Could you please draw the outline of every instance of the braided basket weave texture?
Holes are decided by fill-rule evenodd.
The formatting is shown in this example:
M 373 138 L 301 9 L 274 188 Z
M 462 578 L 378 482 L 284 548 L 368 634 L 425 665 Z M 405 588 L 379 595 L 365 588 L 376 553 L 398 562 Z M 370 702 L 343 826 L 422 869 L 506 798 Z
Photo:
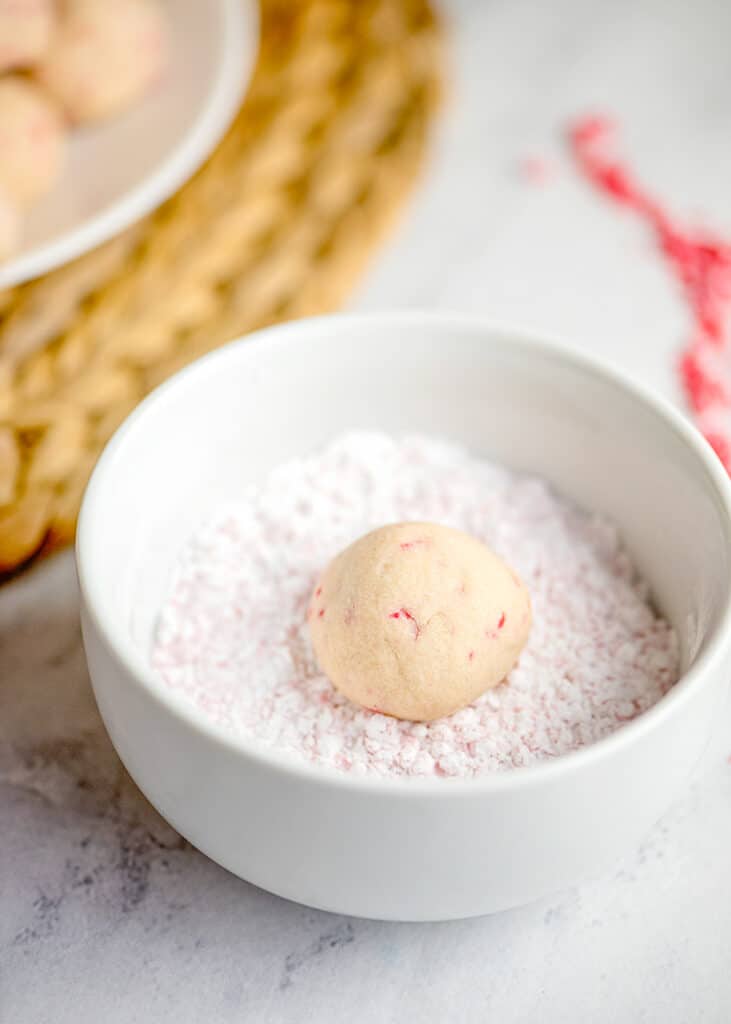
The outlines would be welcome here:
M 240 334 L 268 324 L 332 309 L 346 297 L 416 178 L 440 90 L 441 62 L 440 35 L 426 0 L 262 0 L 262 49 L 248 95 L 226 137 L 200 172 L 154 214 L 108 244 L 41 279 L 0 294 L 0 575 L 72 541 L 82 493 L 97 456 L 116 427 L 151 388 L 193 359 Z

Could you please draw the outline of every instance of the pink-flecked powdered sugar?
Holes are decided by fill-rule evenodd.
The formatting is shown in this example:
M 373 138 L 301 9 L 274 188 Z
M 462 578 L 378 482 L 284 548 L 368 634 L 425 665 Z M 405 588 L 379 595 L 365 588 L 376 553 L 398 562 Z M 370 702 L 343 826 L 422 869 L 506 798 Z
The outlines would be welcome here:
M 153 666 L 170 687 L 183 694 L 205 715 L 243 737 L 293 756 L 354 773 L 384 776 L 471 776 L 509 769 L 563 754 L 605 737 L 656 703 L 678 678 L 679 660 L 676 633 L 649 607 L 647 585 L 638 578 L 613 526 L 556 495 L 544 482 L 473 457 L 456 445 L 423 436 L 394 440 L 378 433 L 351 433 L 338 438 L 322 452 L 278 467 L 234 506 L 221 509 L 182 552 L 170 595 L 161 613 L 152 656 Z M 460 528 L 483 540 L 519 572 L 531 592 L 534 620 L 529 642 L 509 680 L 451 717 L 428 724 L 404 722 L 359 708 L 337 693 L 314 662 L 305 618 L 308 600 L 318 575 L 333 556 L 359 536 L 378 525 L 403 520 L 429 520 Z

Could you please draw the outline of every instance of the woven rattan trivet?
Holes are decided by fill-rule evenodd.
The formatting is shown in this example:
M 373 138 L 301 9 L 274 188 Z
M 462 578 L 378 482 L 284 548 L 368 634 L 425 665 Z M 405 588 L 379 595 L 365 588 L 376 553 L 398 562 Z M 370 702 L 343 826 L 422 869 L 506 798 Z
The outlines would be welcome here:
M 262 50 L 248 96 L 231 130 L 207 164 L 178 194 L 151 217 L 111 243 L 36 282 L 0 294 L 0 573 L 12 572 L 34 556 L 72 541 L 82 491 L 99 451 L 119 423 L 148 390 L 190 360 L 241 333 L 266 324 L 333 308 L 346 295 L 414 180 L 438 94 L 441 59 L 438 33 L 426 0 L 262 0 Z

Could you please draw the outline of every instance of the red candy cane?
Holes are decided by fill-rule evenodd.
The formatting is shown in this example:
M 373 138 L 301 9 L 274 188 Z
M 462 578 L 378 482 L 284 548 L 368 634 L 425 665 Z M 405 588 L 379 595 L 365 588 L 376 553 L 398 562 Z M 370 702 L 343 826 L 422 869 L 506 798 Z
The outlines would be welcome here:
M 588 180 L 614 201 L 628 207 L 641 216 L 653 230 L 659 248 L 672 272 L 681 285 L 692 316 L 694 334 L 679 358 L 679 371 L 686 398 L 694 414 L 698 427 L 715 450 L 727 470 L 731 473 L 731 368 L 725 331 L 725 319 L 731 305 L 731 246 L 706 232 L 683 230 L 659 202 L 653 199 L 635 179 L 631 171 L 615 158 L 611 146 L 615 132 L 615 125 L 603 115 L 581 118 L 569 130 L 570 149 L 579 167 Z

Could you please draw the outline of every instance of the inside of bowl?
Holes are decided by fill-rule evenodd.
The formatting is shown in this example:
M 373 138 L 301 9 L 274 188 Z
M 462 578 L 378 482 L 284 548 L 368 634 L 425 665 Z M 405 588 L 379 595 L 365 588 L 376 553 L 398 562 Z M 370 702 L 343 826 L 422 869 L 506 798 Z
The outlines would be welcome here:
M 710 635 L 727 598 L 729 583 L 728 526 L 724 504 L 703 461 L 676 428 L 650 405 L 617 382 L 551 350 L 474 326 L 421 318 L 314 321 L 282 329 L 259 341 L 238 343 L 200 363 L 157 394 L 125 429 L 103 460 L 92 487 L 82 537 L 84 568 L 95 577 L 95 598 L 103 603 L 105 620 L 122 625 L 146 657 L 177 554 L 192 531 L 219 503 L 235 499 L 246 485 L 283 460 L 312 451 L 346 429 L 378 429 L 395 434 L 418 432 L 447 437 L 512 467 L 540 474 L 587 509 L 599 511 L 615 521 L 641 572 L 651 582 L 655 602 L 679 632 L 684 668 L 693 660 Z

